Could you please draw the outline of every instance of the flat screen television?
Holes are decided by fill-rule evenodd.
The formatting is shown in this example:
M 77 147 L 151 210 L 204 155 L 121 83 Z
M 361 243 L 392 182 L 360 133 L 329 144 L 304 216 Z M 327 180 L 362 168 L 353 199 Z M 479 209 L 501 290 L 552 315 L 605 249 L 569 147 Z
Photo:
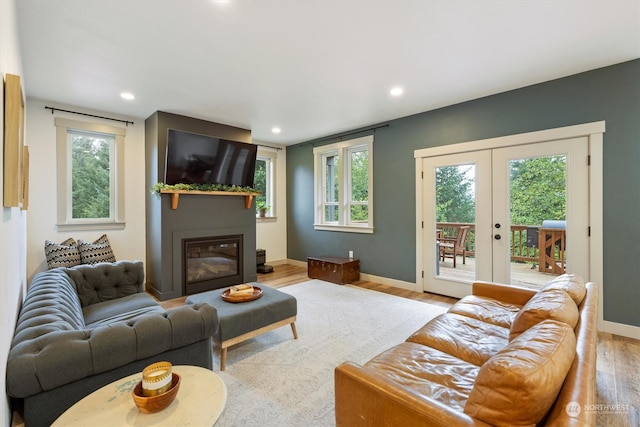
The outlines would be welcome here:
M 210 184 L 233 185 L 244 187 L 253 187 L 257 149 L 256 145 L 223 139 L 211 136 L 172 129 L 168 128 L 165 170 L 165 184 L 172 185 L 180 183 L 189 184 Z

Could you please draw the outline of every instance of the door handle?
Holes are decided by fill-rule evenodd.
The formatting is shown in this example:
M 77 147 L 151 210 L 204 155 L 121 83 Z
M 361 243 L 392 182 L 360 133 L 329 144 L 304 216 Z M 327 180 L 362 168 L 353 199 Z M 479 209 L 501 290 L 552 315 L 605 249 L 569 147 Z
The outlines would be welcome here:
M 499 240 L 501 239 L 501 235 L 500 234 L 496 234 L 494 237 L 495 240 Z

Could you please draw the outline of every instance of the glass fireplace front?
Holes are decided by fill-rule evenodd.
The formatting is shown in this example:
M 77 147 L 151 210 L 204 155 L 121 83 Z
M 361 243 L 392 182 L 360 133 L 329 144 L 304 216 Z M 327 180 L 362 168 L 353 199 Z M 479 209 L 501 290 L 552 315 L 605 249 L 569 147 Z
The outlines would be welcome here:
M 232 235 L 230 236 L 217 236 L 187 239 L 183 239 L 183 282 L 184 294 L 187 295 L 217 289 L 243 282 L 242 259 L 242 235 Z

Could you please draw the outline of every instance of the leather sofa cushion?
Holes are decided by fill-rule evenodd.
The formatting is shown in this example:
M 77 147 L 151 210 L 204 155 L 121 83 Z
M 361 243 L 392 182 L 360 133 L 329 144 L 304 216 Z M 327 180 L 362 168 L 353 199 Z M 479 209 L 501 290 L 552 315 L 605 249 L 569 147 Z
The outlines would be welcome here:
M 467 414 L 494 426 L 533 426 L 540 422 L 552 406 L 561 388 L 575 356 L 576 340 L 573 329 L 564 323 L 553 320 L 546 320 L 528 329 L 481 367 L 464 409 Z
M 447 312 L 453 313 L 473 318 L 489 323 L 506 328 L 510 327 L 516 315 L 523 306 L 503 302 L 496 299 L 473 295 L 469 295 L 464 297 L 453 305 Z
M 561 290 L 566 292 L 574 301 L 577 307 L 579 306 L 583 300 L 586 294 L 586 286 L 583 278 L 574 274 L 564 274 L 555 278 L 542 288 L 541 292 L 556 290 Z
M 436 400 L 451 408 L 461 412 L 473 387 L 474 381 L 480 369 L 478 366 L 463 361 L 455 357 L 432 348 L 416 343 L 404 342 L 376 356 L 363 366 L 413 391 L 426 399 Z
M 576 326 L 579 316 L 579 312 L 575 303 L 567 293 L 561 290 L 550 290 L 543 292 L 539 292 L 532 297 L 518 313 L 514 319 L 510 329 L 509 340 L 512 340 L 525 331 L 544 320 L 549 319 L 557 320 L 568 324 L 572 329 Z
M 509 329 L 488 323 L 472 318 L 452 313 L 444 313 L 433 319 L 409 337 L 406 341 L 417 343 L 434 348 L 477 366 L 481 366 L 508 343 Z

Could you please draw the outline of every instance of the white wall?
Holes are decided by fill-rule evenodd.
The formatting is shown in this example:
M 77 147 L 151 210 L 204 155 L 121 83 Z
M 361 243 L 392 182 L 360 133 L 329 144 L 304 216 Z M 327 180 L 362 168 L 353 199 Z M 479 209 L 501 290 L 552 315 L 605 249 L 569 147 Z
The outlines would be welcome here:
M 105 112 L 95 111 L 29 97 L 27 101 L 27 123 L 30 159 L 30 189 L 29 216 L 27 226 L 27 270 L 29 280 L 36 273 L 47 269 L 44 251 L 44 240 L 60 242 L 70 237 L 93 241 L 106 232 L 117 260 L 145 260 L 145 192 L 150 189 L 145 188 L 144 159 L 144 119 L 138 119 Z M 68 118 L 72 120 L 126 127 L 125 145 L 125 216 L 126 226 L 123 230 L 58 231 L 56 225 L 57 220 L 56 209 L 57 204 L 56 183 L 56 128 L 54 122 L 56 117 Z M 55 111 L 54 115 L 45 106 L 80 112 L 124 120 L 135 121 L 133 125 L 113 121 Z
M 276 180 L 275 184 L 276 190 L 275 194 L 276 198 L 275 205 L 275 218 L 257 219 L 256 229 L 257 237 L 257 249 L 266 249 L 266 263 L 272 262 L 285 261 L 287 257 L 287 244 L 286 224 L 287 218 L 286 201 L 286 147 L 268 143 L 264 145 L 281 148 L 281 150 L 272 150 L 277 154 L 276 165 Z M 260 142 L 254 140 L 253 143 L 260 144 Z
M 26 225 L 27 211 L 23 211 L 18 208 L 8 208 L 2 207 L 0 222 L 0 375 L 2 379 L 6 378 L 6 363 L 17 315 L 26 286 Z M 4 80 L 5 73 L 22 75 L 22 70 L 17 31 L 17 21 L 15 15 L 15 0 L 1 0 L 0 5 L 0 72 Z M 11 408 L 3 386 L 2 392 L 5 396 L 0 413 L 0 425 L 5 426 L 11 425 Z M 4 104 L 0 101 L 0 129 L 4 129 Z M 3 188 L 3 163 L 0 161 L 0 188 Z M 4 99 L 4 84 L 0 88 L 0 99 Z

